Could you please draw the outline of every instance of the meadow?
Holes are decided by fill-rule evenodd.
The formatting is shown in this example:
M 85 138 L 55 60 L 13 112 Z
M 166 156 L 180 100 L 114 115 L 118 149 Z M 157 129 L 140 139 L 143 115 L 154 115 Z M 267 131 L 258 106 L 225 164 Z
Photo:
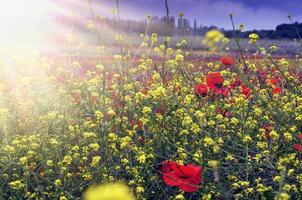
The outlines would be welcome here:
M 9 51 L 0 61 L 0 199 L 10 200 L 29 199 L 43 200 L 48 199 L 120 200 L 167 199 L 181 200 L 240 199 L 279 200 L 302 199 L 302 72 L 301 41 L 277 40 L 263 40 L 256 34 L 250 34 L 249 39 L 227 38 L 218 30 L 211 30 L 203 37 L 160 37 L 155 33 L 146 33 L 139 35 L 128 35 L 122 32 L 106 33 L 90 20 L 84 33 L 69 34 L 65 37 L 50 37 L 52 45 L 39 46 L 35 50 L 13 56 Z M 240 32 L 241 27 L 234 25 L 235 29 Z

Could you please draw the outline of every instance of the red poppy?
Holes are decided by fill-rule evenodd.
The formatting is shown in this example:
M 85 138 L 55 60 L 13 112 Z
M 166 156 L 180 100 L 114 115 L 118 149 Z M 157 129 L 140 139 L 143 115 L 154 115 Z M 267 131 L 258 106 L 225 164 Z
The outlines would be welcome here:
M 242 93 L 248 98 L 250 96 L 251 92 L 251 90 L 243 84 L 241 85 L 242 91 Z
M 208 74 L 206 78 L 207 85 L 208 85 L 210 89 L 214 90 L 218 88 L 222 88 L 223 87 L 224 79 L 219 72 L 212 72 Z
M 165 108 L 159 107 L 155 109 L 155 112 L 159 114 L 163 114 L 164 113 L 164 109 Z
M 302 152 L 302 146 L 299 144 L 294 144 L 293 146 L 294 150 L 301 152 Z
M 228 109 L 225 109 L 220 108 L 216 109 L 216 111 L 217 113 L 222 115 L 224 117 L 230 117 L 231 115 L 231 114 Z
M 297 136 L 299 140 L 302 140 L 302 133 L 299 133 L 301 134 L 297 134 L 299 135 Z
M 194 192 L 198 190 L 199 190 L 199 186 L 201 182 L 201 178 L 202 168 L 201 166 L 197 166 L 190 164 L 186 166 L 177 163 L 173 161 L 163 161 L 161 169 L 161 173 L 164 175 L 162 177 L 164 182 L 169 186 L 176 186 L 180 189 L 186 192 Z
M 278 94 L 280 94 L 282 90 L 281 87 L 277 87 L 273 89 L 273 95 Z
M 271 137 L 269 132 L 266 132 L 265 134 L 265 138 L 268 139 L 272 138 Z
M 214 91 L 215 94 L 223 94 L 225 96 L 229 95 L 228 94 L 228 89 L 223 86 L 224 80 L 224 79 L 219 72 L 211 72 L 213 73 L 209 73 L 206 78 L 206 82 L 209 88 Z
M 277 85 L 280 81 L 280 79 L 278 78 L 273 78 L 268 81 L 273 85 Z
M 236 78 L 235 81 L 230 84 L 230 88 L 233 89 L 234 89 L 239 86 L 240 86 L 242 81 L 240 79 Z
M 250 88 L 247 87 L 240 79 L 236 78 L 235 81 L 234 81 L 230 84 L 230 88 L 233 89 L 234 89 L 239 86 L 241 86 L 242 94 L 244 94 L 247 98 L 251 95 L 251 91 Z
M 270 133 L 272 129 L 272 128 L 269 124 L 265 124 L 263 128 L 265 129 L 265 137 L 266 139 L 270 139 L 271 138 Z
M 220 61 L 222 64 L 230 66 L 231 65 L 235 64 L 235 61 L 233 57 L 229 56 L 222 56 L 220 59 Z
M 219 95 L 223 95 L 223 96 L 227 97 L 229 93 L 229 89 L 224 87 L 223 88 L 215 90 L 215 94 Z
M 194 91 L 196 96 L 206 96 L 208 92 L 208 88 L 207 85 L 203 84 L 198 84 L 194 86 Z
M 137 129 L 141 130 L 142 128 L 142 122 L 139 120 L 131 119 L 130 122 L 131 128 L 137 127 Z
M 143 136 L 142 135 L 139 139 L 139 140 L 141 144 L 145 144 L 146 142 L 146 138 Z

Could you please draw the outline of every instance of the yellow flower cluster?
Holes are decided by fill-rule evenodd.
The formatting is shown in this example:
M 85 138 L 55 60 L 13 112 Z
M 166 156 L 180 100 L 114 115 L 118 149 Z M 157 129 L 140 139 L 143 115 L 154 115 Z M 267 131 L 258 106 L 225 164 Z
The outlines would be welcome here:
M 127 186 L 121 183 L 109 183 L 111 184 L 106 184 L 97 186 L 93 186 L 89 187 L 87 191 L 85 192 L 84 197 L 85 200 L 135 200 L 134 196 L 132 194 Z
M 256 44 L 259 38 L 259 35 L 255 34 L 257 33 L 253 33 L 249 35 L 249 40 L 250 38 L 249 43 Z

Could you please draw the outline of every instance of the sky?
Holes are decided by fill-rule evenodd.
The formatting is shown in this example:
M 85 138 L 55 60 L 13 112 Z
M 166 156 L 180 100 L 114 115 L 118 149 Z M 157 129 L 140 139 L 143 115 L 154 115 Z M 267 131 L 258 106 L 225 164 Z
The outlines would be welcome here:
M 279 24 L 289 22 L 287 16 L 291 15 L 294 21 L 302 22 L 302 0 L 168 0 L 170 9 L 171 15 L 176 16 L 181 12 L 185 13 L 185 17 L 191 20 L 197 19 L 198 24 L 207 25 L 205 26 L 214 25 L 221 28 L 230 29 L 231 27 L 230 21 L 228 16 L 232 12 L 236 24 L 244 24 L 247 30 L 258 29 L 274 29 Z M 164 0 L 119 0 L 120 4 L 120 14 L 122 19 L 141 19 L 148 15 L 155 16 L 161 16 L 165 15 Z M 100 15 L 111 16 L 111 9 L 115 7 L 115 0 L 92 0 L 94 7 Z
M 180 12 L 184 13 L 185 17 L 191 20 L 191 25 L 196 18 L 198 25 L 209 26 L 214 25 L 220 28 L 231 29 L 229 14 L 233 14 L 236 25 L 245 24 L 246 30 L 261 29 L 274 29 L 278 24 L 285 23 L 289 23 L 287 16 L 291 14 L 294 21 L 302 22 L 302 0 L 168 0 L 171 16 L 177 16 Z M 90 13 L 88 2 L 91 1 L 96 14 L 102 16 L 113 17 L 112 10 L 116 5 L 116 0 L 25 0 L 8 0 L 0 6 L 0 33 L 5 29 L 11 29 L 20 30 L 24 28 L 31 29 L 38 28 L 37 23 L 43 24 L 43 23 L 51 20 L 58 15 L 71 15 L 71 13 L 76 13 L 88 17 Z M 118 0 L 120 4 L 120 15 L 122 19 L 128 19 L 141 20 L 145 18 L 149 15 L 154 16 L 165 16 L 165 9 L 164 0 Z

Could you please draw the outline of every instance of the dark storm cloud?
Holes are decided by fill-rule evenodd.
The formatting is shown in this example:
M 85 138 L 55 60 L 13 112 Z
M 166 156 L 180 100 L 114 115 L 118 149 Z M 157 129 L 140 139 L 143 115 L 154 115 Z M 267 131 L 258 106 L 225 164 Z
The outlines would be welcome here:
M 288 23 L 287 15 L 291 14 L 296 21 L 302 21 L 302 0 L 169 0 L 171 15 L 177 16 L 178 12 L 183 12 L 188 19 L 197 19 L 200 24 L 207 25 L 214 25 L 225 28 L 230 28 L 230 22 L 228 16 L 231 12 L 234 16 L 237 23 L 244 23 L 247 29 L 273 29 L 277 25 L 281 23 Z M 164 0 L 119 0 L 120 3 L 121 17 L 135 19 L 140 19 L 148 15 L 156 15 L 161 16 L 165 15 Z M 115 0 L 94 0 L 95 5 L 97 1 L 99 5 L 99 12 L 105 15 L 110 15 L 110 8 L 115 7 Z

